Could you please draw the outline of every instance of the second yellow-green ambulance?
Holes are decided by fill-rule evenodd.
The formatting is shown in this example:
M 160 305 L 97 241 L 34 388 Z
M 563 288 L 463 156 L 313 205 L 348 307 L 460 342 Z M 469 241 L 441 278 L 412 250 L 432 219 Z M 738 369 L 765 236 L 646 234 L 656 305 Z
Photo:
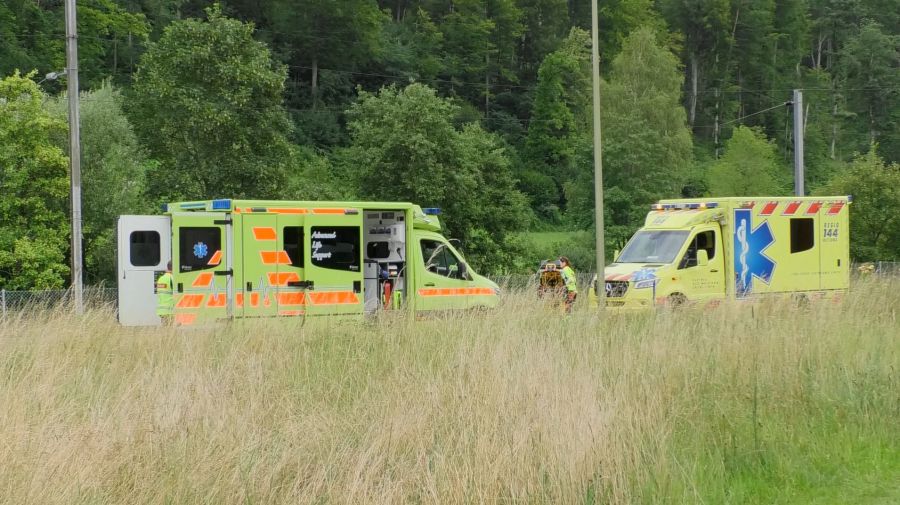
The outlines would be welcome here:
M 790 197 L 718 198 L 683 200 L 663 200 L 652 206 L 643 226 L 631 239 L 606 269 L 604 283 L 594 279 L 590 296 L 596 305 L 601 289 L 605 289 L 607 307 L 640 309 L 657 305 L 716 304 L 725 299 L 751 299 L 766 295 L 789 295 L 800 299 L 839 298 L 849 285 L 849 216 L 850 196 L 827 197 Z

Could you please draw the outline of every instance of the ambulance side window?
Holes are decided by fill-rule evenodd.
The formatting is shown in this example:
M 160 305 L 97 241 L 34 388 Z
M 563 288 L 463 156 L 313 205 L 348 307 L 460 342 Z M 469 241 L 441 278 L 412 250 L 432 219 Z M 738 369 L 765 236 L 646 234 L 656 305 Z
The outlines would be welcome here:
M 283 228 L 283 248 L 290 259 L 292 267 L 304 268 L 304 249 L 303 244 L 304 238 L 303 227 L 297 226 L 288 226 Z
M 790 220 L 790 251 L 792 254 L 809 250 L 813 248 L 815 236 L 814 229 L 814 218 L 794 218 Z
M 460 261 L 445 244 L 438 241 L 430 240 L 421 240 L 422 258 L 427 271 L 443 276 L 453 278 L 461 278 Z
M 221 229 L 217 227 L 181 227 L 179 231 L 179 268 L 181 272 L 190 272 L 214 268 L 221 262 L 215 260 L 216 255 L 221 249 Z M 217 258 L 222 258 L 220 253 Z
M 678 268 L 683 269 L 697 266 L 697 250 L 705 250 L 710 261 L 716 256 L 716 236 L 714 230 L 709 230 L 698 233 L 694 236 Z
M 361 259 L 360 242 L 360 228 L 352 226 L 324 226 L 311 228 L 311 263 L 318 267 L 338 270 L 359 272 Z
M 160 234 L 156 231 L 135 231 L 130 234 L 129 241 L 129 253 L 131 265 L 135 267 L 156 266 L 160 261 Z

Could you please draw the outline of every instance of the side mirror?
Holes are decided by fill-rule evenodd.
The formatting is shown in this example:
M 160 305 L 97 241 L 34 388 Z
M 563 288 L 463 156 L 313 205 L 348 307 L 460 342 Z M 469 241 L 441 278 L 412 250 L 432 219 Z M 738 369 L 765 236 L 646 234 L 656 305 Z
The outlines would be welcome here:
M 466 263 L 464 262 L 460 262 L 459 267 L 459 274 L 461 279 L 467 280 L 471 280 L 469 274 L 468 268 Z
M 707 266 L 709 262 L 707 250 L 701 249 L 697 251 L 697 266 Z

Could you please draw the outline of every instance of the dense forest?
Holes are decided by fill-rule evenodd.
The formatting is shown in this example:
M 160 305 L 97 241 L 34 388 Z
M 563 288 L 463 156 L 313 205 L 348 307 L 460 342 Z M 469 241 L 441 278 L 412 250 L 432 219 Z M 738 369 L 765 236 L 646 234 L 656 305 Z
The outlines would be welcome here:
M 442 208 L 449 234 L 462 240 L 474 267 L 488 273 L 529 271 L 550 250 L 569 254 L 581 269 L 592 269 L 593 217 L 589 0 L 241 0 L 79 0 L 78 10 L 83 166 L 86 282 L 114 280 L 116 215 L 157 211 L 161 202 L 222 197 L 405 200 Z M 600 49 L 606 230 L 609 250 L 618 249 L 642 221 L 649 203 L 664 197 L 789 195 L 792 187 L 792 89 L 804 89 L 806 183 L 809 194 L 853 194 L 852 255 L 859 261 L 897 259 L 900 251 L 900 0 L 604 0 L 600 2 Z M 0 287 L 19 289 L 63 287 L 68 274 L 68 192 L 65 77 L 45 77 L 66 67 L 63 0 L 0 0 Z M 567 231 L 570 238 L 551 244 L 530 240 L 528 232 Z

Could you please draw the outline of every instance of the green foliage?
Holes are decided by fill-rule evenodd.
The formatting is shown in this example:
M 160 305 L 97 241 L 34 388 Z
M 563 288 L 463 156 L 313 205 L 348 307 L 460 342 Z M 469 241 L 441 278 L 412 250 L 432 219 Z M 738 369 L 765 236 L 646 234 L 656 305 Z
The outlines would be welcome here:
M 639 29 L 627 38 L 620 53 L 613 62 L 609 83 L 602 86 L 602 108 L 605 229 L 607 234 L 607 258 L 614 248 L 621 247 L 633 231 L 642 224 L 648 204 L 660 198 L 680 196 L 689 179 L 693 147 L 684 112 L 679 102 L 682 79 L 675 56 L 661 45 L 652 29 Z M 581 227 L 593 226 L 594 219 L 593 164 L 593 146 L 590 136 L 584 135 L 581 140 L 577 165 L 583 168 L 576 178 L 565 185 L 566 195 L 573 220 Z
M 85 269 L 85 283 L 93 284 L 102 281 L 115 282 L 116 268 L 116 221 L 119 215 L 151 213 L 157 210 L 146 204 L 146 172 L 155 164 L 148 159 L 123 111 L 124 98 L 121 92 L 107 81 L 95 91 L 83 92 L 80 97 L 83 236 Z M 63 95 L 47 102 L 45 106 L 60 122 L 67 119 L 68 97 Z M 57 140 L 61 147 L 67 146 L 67 138 Z
M 68 190 L 67 159 L 62 150 L 53 143 L 52 138 L 65 133 L 65 123 L 42 109 L 42 102 L 46 97 L 31 79 L 33 74 L 22 76 L 18 72 L 0 81 L 0 287 L 7 289 L 52 289 L 64 287 L 64 277 L 69 271 L 66 262 L 69 223 L 66 210 Z
M 153 158 L 161 162 L 149 175 L 149 193 L 161 201 L 210 198 L 220 196 L 264 198 L 279 197 L 283 189 L 283 180 L 289 168 L 293 148 L 287 140 L 290 124 L 282 105 L 282 94 L 284 90 L 285 68 L 273 61 L 266 46 L 252 39 L 253 26 L 224 17 L 217 9 L 209 9 L 207 21 L 192 19 L 171 24 L 157 43 L 151 45 L 141 60 L 133 91 L 130 112 L 136 130 Z
M 360 197 L 382 200 L 410 201 L 442 208 L 448 235 L 464 240 L 466 251 L 477 269 L 501 271 L 514 255 L 507 242 L 509 232 L 519 227 L 524 219 L 524 197 L 516 191 L 508 154 L 499 139 L 475 124 L 468 124 L 459 129 L 449 121 L 459 110 L 448 100 L 438 97 L 433 89 L 420 84 L 413 84 L 401 89 L 395 86 L 382 89 L 377 95 L 361 91 L 359 100 L 348 112 L 352 144 L 346 160 L 356 168 L 357 189 Z
M 876 145 L 872 144 L 867 154 L 858 156 L 846 171 L 837 175 L 833 180 L 818 192 L 824 195 L 853 195 L 853 202 L 851 208 L 851 256 L 858 261 L 891 260 L 900 260 L 900 214 L 897 209 L 900 208 L 900 164 L 896 163 L 887 164 L 877 153 Z
M 740 126 L 734 130 L 732 138 L 726 142 L 724 155 L 711 166 L 707 180 L 710 194 L 714 196 L 777 196 L 787 193 L 787 179 L 788 169 L 779 165 L 774 145 L 760 129 Z

